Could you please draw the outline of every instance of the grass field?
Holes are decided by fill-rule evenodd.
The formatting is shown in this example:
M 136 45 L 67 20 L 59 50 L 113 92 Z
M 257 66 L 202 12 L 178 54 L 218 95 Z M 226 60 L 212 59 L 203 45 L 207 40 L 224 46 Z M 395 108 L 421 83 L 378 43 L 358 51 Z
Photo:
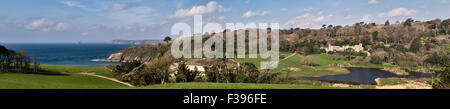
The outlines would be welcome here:
M 0 89 L 108 89 L 126 87 L 124 85 L 108 80 L 96 77 L 78 74 L 74 73 L 85 72 L 94 72 L 99 75 L 110 77 L 113 77 L 111 72 L 103 66 L 77 66 L 55 65 L 41 65 L 42 69 L 53 73 L 42 72 L 38 74 L 33 74 L 11 73 L 0 73 Z M 68 75 L 58 73 L 60 72 L 68 73 Z
M 131 88 L 115 82 L 101 78 L 85 75 L 75 74 L 81 72 L 94 72 L 97 74 L 105 76 L 112 77 L 112 73 L 107 69 L 103 67 L 91 66 L 76 66 L 54 65 L 41 65 L 42 68 L 50 72 L 65 72 L 69 74 L 64 74 L 52 73 L 51 75 L 47 73 L 37 74 L 8 73 L 0 73 L 0 89 L 334 89 L 337 87 L 332 87 L 328 84 L 323 84 L 320 82 L 308 82 L 288 84 L 265 84 L 243 83 L 176 83 L 172 83 L 161 85 L 154 85 L 143 87 L 137 87 Z
M 41 68 L 45 70 L 57 72 L 75 73 L 86 72 L 94 72 L 98 75 L 100 75 L 108 77 L 113 77 L 112 73 L 107 69 L 103 66 L 76 66 L 58 65 L 41 65 Z
M 312 55 L 317 66 L 308 66 L 302 65 L 302 61 L 306 56 L 298 54 L 293 55 L 295 56 L 289 58 L 285 60 L 280 61 L 277 68 L 276 68 L 270 71 L 273 72 L 280 72 L 282 73 L 282 77 L 284 77 L 289 70 L 286 69 L 291 68 L 297 68 L 300 70 L 296 71 L 290 71 L 289 77 L 291 78 L 310 77 L 314 77 L 328 75 L 345 74 L 350 72 L 344 68 L 333 66 L 332 67 L 332 63 L 334 63 L 333 57 L 331 55 L 327 54 L 322 54 Z M 260 67 L 260 62 L 263 61 L 268 61 L 267 59 L 257 58 L 253 58 L 247 59 L 236 59 L 240 62 L 247 62 L 255 64 L 258 67 Z M 345 62 L 344 60 L 340 60 L 335 62 L 338 64 L 344 64 Z M 290 53 L 283 53 L 280 55 L 285 55 Z
M 263 84 L 243 83 L 168 83 L 170 84 L 158 85 L 153 85 L 145 87 L 136 87 L 139 89 L 341 89 L 337 87 L 323 86 L 312 85 L 300 84 Z
M 98 75 L 114 78 L 112 72 L 102 66 L 77 66 L 55 65 L 41 65 L 41 68 L 52 73 L 41 72 L 41 74 L 2 73 L 0 73 L 0 89 L 333 89 L 338 87 L 332 87 L 332 84 L 328 83 L 314 82 L 298 82 L 287 84 L 264 84 L 242 83 L 205 83 L 201 82 L 193 83 L 172 83 L 161 85 L 154 85 L 143 87 L 139 87 L 131 88 L 115 82 L 102 78 L 78 74 L 76 73 L 85 72 L 94 72 Z M 276 69 L 272 69 L 271 72 L 280 72 L 282 73 L 281 77 L 284 78 L 289 71 L 289 78 L 314 77 L 328 75 L 346 74 L 350 72 L 343 67 L 333 66 L 333 63 L 344 65 L 348 65 L 352 61 L 339 60 L 335 62 L 333 59 L 332 55 L 326 54 L 321 54 L 311 55 L 318 66 L 310 66 L 302 65 L 302 61 L 306 56 L 298 54 L 295 54 L 288 59 L 281 61 Z M 260 61 L 269 61 L 266 59 L 258 58 L 254 59 L 250 58 L 236 60 L 239 62 L 246 62 L 253 63 L 258 67 L 260 67 Z M 382 65 L 366 65 L 350 66 L 353 67 L 372 67 L 376 68 L 383 67 L 399 67 L 386 63 Z M 383 84 L 391 85 L 404 83 L 404 81 L 394 80 L 382 80 Z M 282 58 L 287 57 L 293 53 L 290 53 L 285 52 L 280 54 Z M 287 68 L 297 68 L 297 71 L 291 71 Z M 59 74 L 58 72 L 63 72 L 68 75 Z M 193 63 L 200 60 L 193 60 Z M 366 89 L 371 87 L 362 87 Z
M 50 75 L 32 74 L 10 73 L 0 73 L 0 89 L 105 89 L 118 88 L 125 87 L 124 85 L 117 83 L 108 80 L 90 76 L 84 75 L 75 74 L 69 75 Z

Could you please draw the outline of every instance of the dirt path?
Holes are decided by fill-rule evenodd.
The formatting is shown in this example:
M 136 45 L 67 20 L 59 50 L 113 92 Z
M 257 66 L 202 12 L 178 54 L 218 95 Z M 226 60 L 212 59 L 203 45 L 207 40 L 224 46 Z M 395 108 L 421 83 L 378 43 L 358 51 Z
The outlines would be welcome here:
M 128 83 L 117 80 L 117 79 L 104 76 L 95 74 L 96 73 L 87 72 L 84 72 L 80 73 L 76 73 L 79 74 L 91 76 L 97 77 L 105 79 L 119 83 L 125 85 L 129 87 L 134 87 L 134 86 Z
M 280 61 L 288 59 L 296 55 L 296 52 L 293 53 L 287 57 L 283 58 L 285 59 L 280 60 Z
M 276 62 L 272 63 L 270 63 L 270 66 L 274 66 L 274 64 L 279 64 L 279 62 L 286 60 L 296 55 L 298 53 L 295 52 L 290 55 Z

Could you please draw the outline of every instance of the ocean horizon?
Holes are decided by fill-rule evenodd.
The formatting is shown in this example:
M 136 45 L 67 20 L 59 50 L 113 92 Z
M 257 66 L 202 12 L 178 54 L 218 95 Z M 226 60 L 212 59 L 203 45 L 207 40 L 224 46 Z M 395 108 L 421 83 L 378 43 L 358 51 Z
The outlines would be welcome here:
M 104 66 L 112 63 L 108 62 L 99 61 L 100 59 L 104 59 L 108 58 L 110 54 L 119 52 L 124 49 L 133 46 L 137 46 L 133 44 L 122 44 L 100 43 L 0 43 L 9 49 L 13 50 L 18 51 L 22 50 L 27 52 L 28 56 L 32 58 L 37 58 L 39 63 L 41 64 L 64 65 L 70 65 L 93 66 Z

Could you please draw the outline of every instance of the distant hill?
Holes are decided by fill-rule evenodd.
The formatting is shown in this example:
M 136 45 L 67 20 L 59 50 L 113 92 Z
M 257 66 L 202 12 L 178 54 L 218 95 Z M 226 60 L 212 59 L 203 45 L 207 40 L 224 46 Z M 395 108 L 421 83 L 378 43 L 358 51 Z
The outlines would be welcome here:
M 111 42 L 111 43 L 116 44 L 133 44 L 138 45 L 149 44 L 153 44 L 158 43 L 163 41 L 159 40 L 114 40 L 112 41 Z

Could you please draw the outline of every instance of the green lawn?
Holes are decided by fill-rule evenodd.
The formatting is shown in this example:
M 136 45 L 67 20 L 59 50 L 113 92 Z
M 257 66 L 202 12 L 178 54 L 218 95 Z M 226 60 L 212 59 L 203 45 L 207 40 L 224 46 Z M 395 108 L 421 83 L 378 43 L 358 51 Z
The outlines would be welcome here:
M 332 87 L 328 84 L 323 84 L 319 82 L 306 82 L 304 81 L 299 83 L 285 84 L 266 84 L 244 83 L 177 83 L 172 83 L 161 85 L 154 85 L 143 87 L 139 87 L 131 88 L 115 82 L 101 78 L 78 74 L 74 73 L 83 72 L 94 72 L 101 75 L 112 77 L 112 73 L 108 70 L 103 67 L 91 66 L 76 66 L 54 65 L 40 65 L 43 69 L 53 73 L 42 72 L 39 74 L 6 73 L 0 73 L 0 89 L 334 89 L 337 87 Z M 70 73 L 67 75 L 59 74 L 56 72 L 65 72 Z
M 41 68 L 50 72 L 65 72 L 70 74 L 68 75 L 55 75 L 33 74 L 7 73 L 0 73 L 0 89 L 126 89 L 130 88 L 115 82 L 101 78 L 77 74 L 73 73 L 86 72 L 94 72 L 99 75 L 110 77 L 114 76 L 109 70 L 102 66 L 76 66 L 54 65 L 41 65 Z M 342 65 L 349 65 L 350 61 L 340 60 L 335 62 L 332 55 L 326 54 L 321 54 L 311 55 L 318 66 L 310 66 L 302 65 L 302 60 L 307 56 L 297 54 L 285 60 L 281 60 L 277 68 L 271 70 L 271 72 L 280 72 L 282 73 L 281 77 L 285 77 L 288 71 L 287 68 L 297 68 L 299 71 L 289 71 L 289 78 L 313 77 L 329 75 L 345 74 L 350 72 L 344 68 L 331 65 L 335 63 Z M 307 82 L 303 81 L 289 84 L 265 84 L 243 83 L 205 83 L 201 82 L 199 83 L 172 83 L 161 85 L 153 85 L 145 87 L 141 87 L 131 88 L 132 89 L 330 89 L 337 88 L 332 86 L 328 83 Z M 260 67 L 260 61 L 268 61 L 268 59 L 256 58 L 257 59 L 248 58 L 243 59 L 236 59 L 240 62 L 248 62 L 253 63 L 258 67 Z M 387 80 L 385 84 L 394 84 L 403 83 L 400 81 L 393 81 Z M 293 53 L 286 52 L 281 53 L 282 57 L 287 57 Z M 378 66 L 387 67 L 398 67 L 386 63 Z M 199 60 L 193 60 L 194 63 Z
M 264 84 L 244 83 L 168 83 L 170 84 L 158 85 L 153 85 L 145 87 L 137 87 L 137 89 L 340 89 L 336 87 L 319 86 L 315 85 L 297 84 Z
M 10 73 L 0 73 L 0 89 L 106 89 L 126 87 L 124 85 L 108 80 L 96 77 L 89 76 L 85 75 L 74 74 L 70 75 L 50 75 L 32 74 Z
M 56 65 L 41 65 L 42 69 L 49 72 L 41 72 L 38 74 L 33 74 L 11 73 L 0 73 L 0 89 L 105 89 L 125 87 L 124 85 L 108 80 L 101 78 L 84 75 L 77 74 L 63 75 L 58 73 L 61 72 L 71 73 L 88 72 L 95 72 L 96 74 L 105 76 L 109 77 L 113 77 L 111 72 L 103 66 L 78 66 Z
M 41 68 L 45 70 L 57 72 L 77 73 L 84 72 L 94 72 L 98 75 L 100 75 L 108 77 L 113 77 L 112 72 L 107 69 L 103 66 L 77 66 L 59 65 L 41 65 Z
M 288 59 L 280 61 L 277 68 L 271 70 L 271 72 L 281 72 L 283 77 L 284 77 L 287 71 L 287 68 L 297 68 L 300 70 L 298 71 L 294 71 L 289 74 L 290 79 L 291 78 L 308 77 L 314 77 L 328 75 L 345 74 L 350 72 L 344 68 L 333 66 L 331 65 L 335 62 L 334 61 L 332 56 L 328 54 L 320 54 L 312 55 L 316 64 L 318 64 L 318 66 L 308 66 L 302 65 L 302 61 L 306 56 L 298 54 L 296 54 Z M 240 62 L 247 62 L 255 64 L 259 69 L 260 66 L 260 62 L 263 61 L 268 61 L 268 59 L 256 58 L 248 58 L 244 59 L 236 59 Z M 337 61 L 336 62 L 336 63 L 341 64 L 345 63 L 345 61 L 341 60 Z
M 244 83 L 172 83 L 161 85 L 154 85 L 143 87 L 137 87 L 133 88 L 127 87 L 121 84 L 117 83 L 101 78 L 84 75 L 77 74 L 65 75 L 48 75 L 32 74 L 10 73 L 0 73 L 0 89 L 339 89 L 336 87 L 331 87 L 326 85 L 320 84 L 303 83 L 287 84 L 266 84 Z

